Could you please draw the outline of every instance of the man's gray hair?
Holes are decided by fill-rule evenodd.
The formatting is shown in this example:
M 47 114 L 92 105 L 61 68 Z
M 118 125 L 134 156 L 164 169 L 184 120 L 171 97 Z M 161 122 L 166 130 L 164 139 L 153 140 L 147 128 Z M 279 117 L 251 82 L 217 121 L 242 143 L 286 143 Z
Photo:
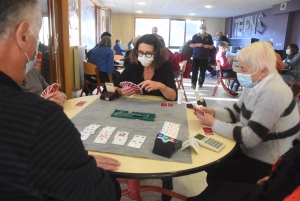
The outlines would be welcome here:
M 38 1 L 36 0 L 0 0 L 0 38 L 4 37 L 8 37 L 11 33 L 23 20 L 27 20 L 33 22 L 34 15 L 32 14 L 34 7 L 38 5 Z
M 111 42 L 111 40 L 109 36 L 104 36 L 101 40 L 99 46 L 104 46 L 112 48 L 110 47 L 112 47 Z

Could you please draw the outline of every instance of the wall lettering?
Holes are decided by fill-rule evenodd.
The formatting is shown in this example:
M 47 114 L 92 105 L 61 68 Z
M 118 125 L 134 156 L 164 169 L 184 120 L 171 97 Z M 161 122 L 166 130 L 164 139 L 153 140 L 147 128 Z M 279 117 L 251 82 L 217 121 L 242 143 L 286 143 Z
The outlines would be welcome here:
M 251 36 L 252 33 L 256 34 L 256 32 L 263 34 L 264 28 L 263 24 L 261 20 L 264 16 L 265 15 L 261 12 L 259 15 L 255 14 L 254 16 L 249 16 L 241 18 L 236 18 L 234 21 L 234 36 Z

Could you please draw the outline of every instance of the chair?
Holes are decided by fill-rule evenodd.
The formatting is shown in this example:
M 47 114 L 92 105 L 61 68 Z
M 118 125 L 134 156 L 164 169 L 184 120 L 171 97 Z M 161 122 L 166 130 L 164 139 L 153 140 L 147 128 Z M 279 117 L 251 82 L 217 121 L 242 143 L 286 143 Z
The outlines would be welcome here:
M 295 91 L 297 94 L 298 95 L 294 96 L 294 100 L 295 99 L 299 98 L 300 100 L 300 82 L 291 82 L 289 83 L 294 94 Z
M 178 87 L 178 89 L 180 89 L 184 90 L 184 94 L 186 102 L 188 102 L 188 101 L 185 91 L 183 83 L 183 76 L 186 69 L 187 60 L 185 60 L 179 63 L 181 70 L 180 68 L 180 73 L 178 77 L 175 78 L 175 82 L 177 83 Z
M 98 93 L 102 94 L 101 88 L 99 87 L 104 86 L 105 86 L 105 83 L 101 83 L 100 80 L 98 68 L 94 64 L 87 62 L 83 62 L 84 74 L 84 83 L 82 88 L 81 91 L 80 97 L 82 97 L 82 95 L 85 89 L 89 92 L 90 95 L 92 95 L 92 93 L 89 89 L 88 85 L 91 85 L 96 86 L 97 90 L 97 93 L 96 93 L 98 96 Z M 90 82 L 87 78 L 87 76 L 92 76 L 92 75 L 96 77 L 97 78 L 97 82 L 95 83 Z
M 219 62 L 217 60 L 216 65 L 217 63 L 217 68 L 219 71 L 219 77 L 216 85 L 213 92 L 212 96 L 214 96 L 217 90 L 220 83 L 221 83 L 222 86 L 225 91 L 229 96 L 234 97 L 230 92 L 226 86 L 223 80 L 231 81 L 232 79 L 232 81 L 236 79 L 235 78 L 225 77 L 222 76 L 222 69 Z

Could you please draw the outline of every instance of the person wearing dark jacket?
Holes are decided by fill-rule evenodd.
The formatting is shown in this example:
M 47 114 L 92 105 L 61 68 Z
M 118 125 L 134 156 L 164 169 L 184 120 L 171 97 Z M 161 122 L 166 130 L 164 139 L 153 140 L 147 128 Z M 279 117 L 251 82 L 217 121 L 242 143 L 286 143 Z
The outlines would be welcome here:
M 101 156 L 89 156 L 80 138 L 80 134 L 74 125 L 64 113 L 62 107 L 52 101 L 46 100 L 33 93 L 24 92 L 20 87 L 25 77 L 25 73 L 34 67 L 34 58 L 37 51 L 39 31 L 42 25 L 42 12 L 37 0 L 6 0 L 0 2 L 0 41 L 1 45 L 0 52 L 0 126 L 0 200 L 18 201 L 22 200 L 39 201 L 49 200 L 54 201 L 84 200 L 93 201 L 103 200 L 108 201 L 119 201 L 121 195 L 119 183 L 110 176 L 106 170 L 116 171 L 120 163 L 116 160 Z

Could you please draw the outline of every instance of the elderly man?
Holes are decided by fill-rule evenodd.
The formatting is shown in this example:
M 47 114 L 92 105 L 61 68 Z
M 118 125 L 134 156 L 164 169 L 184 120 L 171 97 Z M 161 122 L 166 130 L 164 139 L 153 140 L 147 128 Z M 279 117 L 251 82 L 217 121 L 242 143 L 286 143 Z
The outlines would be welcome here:
M 224 41 L 228 43 L 229 43 L 229 41 L 227 37 L 223 35 L 224 34 L 220 31 L 219 30 L 216 34 L 216 36 L 218 39 L 218 44 L 217 44 L 218 46 L 219 42 Z
M 206 33 L 206 25 L 202 24 L 201 24 L 199 28 L 200 28 L 199 33 L 194 35 L 190 44 L 190 47 L 194 48 L 193 49 L 193 54 L 192 75 L 192 88 L 195 89 L 197 81 L 199 67 L 200 69 L 200 73 L 198 83 L 199 83 L 199 87 L 202 88 L 202 86 L 205 80 L 205 74 L 208 63 L 210 49 L 214 48 L 213 47 L 213 42 L 212 38 L 210 34 Z
M 42 23 L 42 14 L 37 0 L 1 0 L 0 5 L 0 101 L 0 148 L 1 152 L 0 161 L 1 166 L 0 173 L 0 199 L 12 201 L 21 200 L 29 200 L 33 201 L 44 200 L 62 201 L 67 200 L 87 200 L 91 201 L 105 200 L 114 201 L 120 199 L 119 186 L 104 169 L 115 170 L 120 166 L 118 161 L 108 158 L 99 156 L 95 158 L 87 154 L 80 139 L 80 134 L 58 104 L 44 99 L 35 94 L 22 91 L 20 86 L 25 78 L 25 71 L 28 72 L 32 67 L 32 61 L 36 53 L 37 40 Z M 97 165 L 104 168 L 97 168 Z

